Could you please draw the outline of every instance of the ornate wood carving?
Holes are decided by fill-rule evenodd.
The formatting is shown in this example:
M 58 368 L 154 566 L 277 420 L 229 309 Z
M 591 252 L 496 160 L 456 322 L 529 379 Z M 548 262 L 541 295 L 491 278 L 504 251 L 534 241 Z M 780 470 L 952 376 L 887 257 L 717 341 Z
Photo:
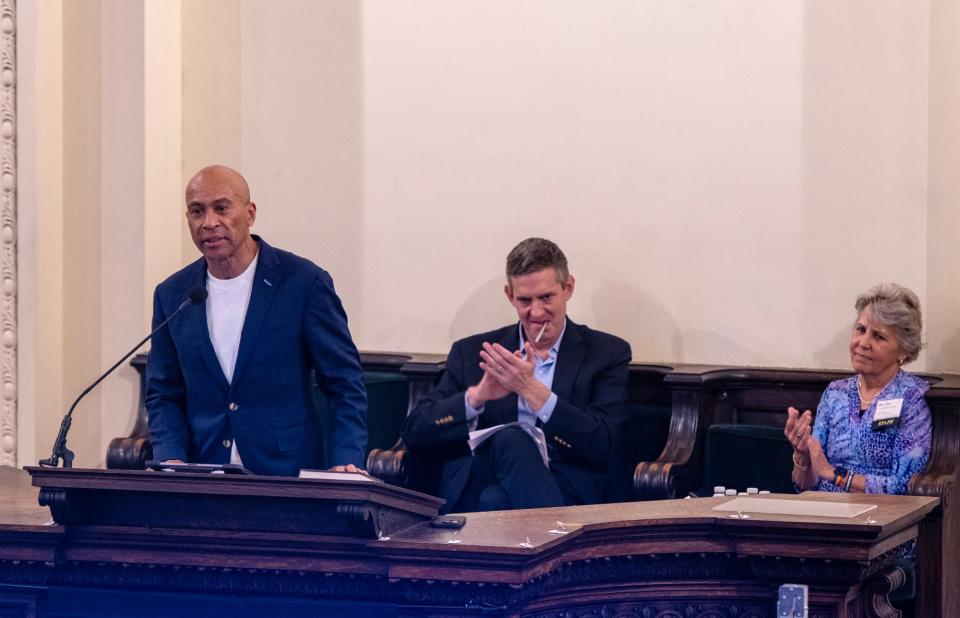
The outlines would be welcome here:
M 35 618 L 38 614 L 36 594 L 31 592 L 25 592 L 18 594 L 14 592 L 0 592 L 0 615 L 4 618 Z
M 631 555 L 569 561 L 519 586 L 446 580 L 438 569 L 432 578 L 388 577 L 379 574 L 338 572 L 333 570 L 146 564 L 100 560 L 94 569 L 88 561 L 66 560 L 55 564 L 32 561 L 0 561 L 0 580 L 7 584 L 93 587 L 217 594 L 276 595 L 361 601 L 419 606 L 433 610 L 473 608 L 535 616 L 603 616 L 606 609 L 618 608 L 628 616 L 674 616 L 678 610 L 681 616 L 772 616 L 773 599 L 783 576 L 792 581 L 801 580 L 833 592 L 829 596 L 821 592 L 811 600 L 811 617 L 836 615 L 831 610 L 853 590 L 852 606 L 885 608 L 885 593 L 899 585 L 892 570 L 871 579 L 861 589 L 857 585 L 878 561 L 862 566 L 830 560 L 782 560 L 783 567 L 758 578 L 756 563 L 782 562 L 774 558 L 742 558 L 732 554 L 681 554 Z M 720 587 L 736 594 L 715 594 Z
M 705 600 L 694 602 L 680 602 L 664 600 L 641 603 L 609 603 L 588 605 L 569 610 L 565 609 L 524 615 L 539 618 L 591 618 L 604 617 L 629 618 L 763 618 L 771 615 L 768 604 L 744 602 L 737 600 L 729 601 Z
M 67 493 L 61 489 L 56 489 L 44 488 L 39 491 L 38 502 L 41 506 L 46 506 L 50 508 L 52 519 L 56 520 L 65 518 L 68 511 L 67 504 Z
M 289 479 L 245 479 L 124 471 L 31 469 L 38 487 L 67 494 L 66 525 L 43 526 L 46 510 L 36 506 L 36 488 L 28 485 L 21 470 L 0 469 L 15 501 L 0 502 L 0 587 L 105 588 L 134 600 L 148 592 L 170 601 L 199 595 L 242 596 L 246 599 L 291 599 L 316 604 L 320 616 L 324 602 L 397 609 L 401 615 L 444 615 L 603 616 L 612 611 L 638 616 L 770 616 L 779 584 L 788 581 L 810 585 L 810 616 L 836 616 L 845 605 L 857 616 L 867 615 L 866 581 L 911 547 L 917 524 L 935 508 L 938 501 L 922 497 L 876 496 L 875 526 L 856 521 L 804 521 L 774 515 L 732 520 L 713 511 L 714 498 L 469 514 L 467 526 L 458 531 L 433 528 L 426 521 L 392 530 L 389 539 L 340 533 L 333 519 L 365 522 L 380 515 L 361 506 L 361 495 L 381 509 L 414 495 L 378 484 L 353 485 L 352 495 L 344 494 L 346 485 Z M 316 503 L 326 501 L 337 509 L 328 522 L 320 521 Z M 854 498 L 843 495 L 783 497 L 848 502 Z M 558 536 L 549 531 L 559 520 L 569 522 L 567 532 Z M 60 496 L 46 492 L 43 501 L 56 504 Z
M 671 389 L 673 402 L 669 433 L 666 446 L 658 459 L 652 462 L 638 462 L 634 474 L 634 488 L 641 499 L 663 499 L 676 497 L 679 491 L 693 487 L 700 472 L 700 456 L 706 423 L 707 403 L 700 376 L 679 374 L 666 376 L 665 382 Z
M 870 607 L 871 615 L 883 618 L 899 618 L 902 614 L 890 602 L 889 597 L 890 593 L 898 589 L 906 583 L 906 573 L 899 567 L 894 567 L 873 578 L 864 586 L 867 598 L 866 600 Z
M 950 549 L 960 544 L 960 510 L 953 503 L 953 490 L 957 484 L 960 471 L 960 375 L 945 375 L 927 391 L 926 398 L 931 408 L 933 425 L 933 442 L 930 462 L 924 473 L 913 478 L 910 485 L 910 494 L 940 496 L 942 506 L 921 525 L 919 542 L 920 550 L 917 561 L 918 581 L 934 581 L 943 582 L 942 586 L 917 586 L 916 616 L 937 616 L 960 615 L 960 595 L 955 594 L 960 580 L 960 564 Z
M 0 390 L 0 465 L 16 465 L 17 367 L 17 274 L 16 251 L 17 244 L 16 183 L 16 17 L 14 0 L 0 0 L 0 268 L 2 272 L 2 299 L 0 303 Z

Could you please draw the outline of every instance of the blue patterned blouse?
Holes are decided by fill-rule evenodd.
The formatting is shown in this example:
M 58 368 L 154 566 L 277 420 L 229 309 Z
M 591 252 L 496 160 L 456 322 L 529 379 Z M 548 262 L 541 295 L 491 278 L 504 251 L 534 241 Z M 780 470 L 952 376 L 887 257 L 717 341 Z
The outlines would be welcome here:
M 931 413 L 923 395 L 929 387 L 924 380 L 910 373 L 900 371 L 895 377 L 877 396 L 875 400 L 861 416 L 859 395 L 856 376 L 829 384 L 819 403 L 812 433 L 818 438 L 829 462 L 834 465 L 842 465 L 851 471 L 866 476 L 866 493 L 906 494 L 911 477 L 925 468 L 929 459 L 931 447 Z M 878 401 L 903 398 L 899 424 L 876 431 L 871 427 Z M 821 479 L 815 488 L 820 491 L 841 491 L 831 482 Z

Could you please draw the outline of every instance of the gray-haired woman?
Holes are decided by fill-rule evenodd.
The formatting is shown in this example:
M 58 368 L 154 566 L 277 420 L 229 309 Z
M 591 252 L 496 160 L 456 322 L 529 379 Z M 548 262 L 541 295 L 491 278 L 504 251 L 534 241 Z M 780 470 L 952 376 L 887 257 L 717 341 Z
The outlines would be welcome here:
M 858 375 L 831 383 L 823 393 L 811 431 L 812 414 L 808 409 L 802 414 L 790 407 L 784 433 L 793 446 L 793 480 L 798 489 L 807 490 L 905 494 L 912 477 L 926 467 L 931 450 L 931 414 L 924 398 L 928 385 L 924 380 L 901 369 L 902 365 L 917 358 L 921 345 L 922 320 L 919 300 L 911 290 L 895 284 L 880 284 L 856 299 L 857 316 L 850 338 L 850 362 Z

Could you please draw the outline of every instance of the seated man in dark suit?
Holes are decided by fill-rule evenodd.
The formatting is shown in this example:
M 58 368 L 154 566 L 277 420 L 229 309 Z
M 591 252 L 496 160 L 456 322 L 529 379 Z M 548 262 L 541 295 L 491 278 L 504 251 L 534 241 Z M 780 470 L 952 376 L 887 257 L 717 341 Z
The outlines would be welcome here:
M 574 291 L 574 278 L 569 273 L 565 256 L 556 244 L 544 239 L 530 238 L 517 245 L 507 257 L 505 294 L 519 315 L 519 323 L 455 342 L 448 356 L 445 373 L 437 387 L 417 405 L 408 418 L 403 436 L 411 451 L 430 448 L 446 454 L 441 475 L 440 496 L 447 500 L 446 511 L 462 512 L 594 503 L 601 501 L 609 455 L 627 398 L 628 365 L 632 355 L 627 341 L 573 322 L 566 317 L 566 306 Z M 518 422 L 522 424 L 503 428 L 472 451 L 468 444 L 469 431 Z M 536 428 L 543 430 L 550 464 L 545 465 L 535 440 L 527 432 L 537 434 Z

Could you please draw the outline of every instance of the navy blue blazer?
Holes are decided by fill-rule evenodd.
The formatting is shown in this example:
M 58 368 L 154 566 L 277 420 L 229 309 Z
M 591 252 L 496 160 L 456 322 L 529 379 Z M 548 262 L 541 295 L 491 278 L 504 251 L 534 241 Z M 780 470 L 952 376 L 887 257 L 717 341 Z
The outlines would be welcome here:
M 547 441 L 551 472 L 556 476 L 565 477 L 578 493 L 582 502 L 588 504 L 601 502 L 608 471 L 608 463 L 616 432 L 625 412 L 628 390 L 628 375 L 631 352 L 629 344 L 618 337 L 577 324 L 568 319 L 559 350 L 552 388 L 559 398 L 549 422 L 542 426 Z M 482 376 L 479 353 L 483 342 L 498 342 L 511 351 L 519 348 L 518 324 L 514 324 L 497 330 L 465 338 L 454 343 L 448 356 L 445 372 L 439 384 L 416 406 L 407 419 L 403 435 L 411 452 L 421 447 L 444 453 L 448 458 L 442 465 L 440 494 L 447 502 L 446 509 L 454 507 L 468 481 L 471 455 L 467 442 L 469 430 L 464 399 L 466 389 L 478 383 Z M 486 402 L 484 412 L 477 419 L 478 429 L 518 421 L 518 396 L 512 393 L 503 399 Z
M 209 337 L 205 304 L 189 307 L 154 336 L 148 358 L 146 405 L 155 460 L 180 459 L 190 462 L 228 463 L 233 439 L 245 467 L 258 474 L 296 475 L 301 468 L 317 468 L 324 464 L 324 438 L 312 392 L 311 369 L 315 369 L 319 385 L 327 395 L 334 420 L 333 437 L 325 442 L 333 448 L 326 459 L 331 465 L 346 464 L 363 465 L 366 446 L 366 395 L 359 356 L 348 329 L 346 315 L 328 273 L 310 261 L 270 246 L 258 236 L 259 254 L 251 296 L 242 330 L 232 384 L 225 377 Z M 206 287 L 207 265 L 202 257 L 165 280 L 155 289 L 153 321 L 154 328 L 171 314 L 196 286 Z

